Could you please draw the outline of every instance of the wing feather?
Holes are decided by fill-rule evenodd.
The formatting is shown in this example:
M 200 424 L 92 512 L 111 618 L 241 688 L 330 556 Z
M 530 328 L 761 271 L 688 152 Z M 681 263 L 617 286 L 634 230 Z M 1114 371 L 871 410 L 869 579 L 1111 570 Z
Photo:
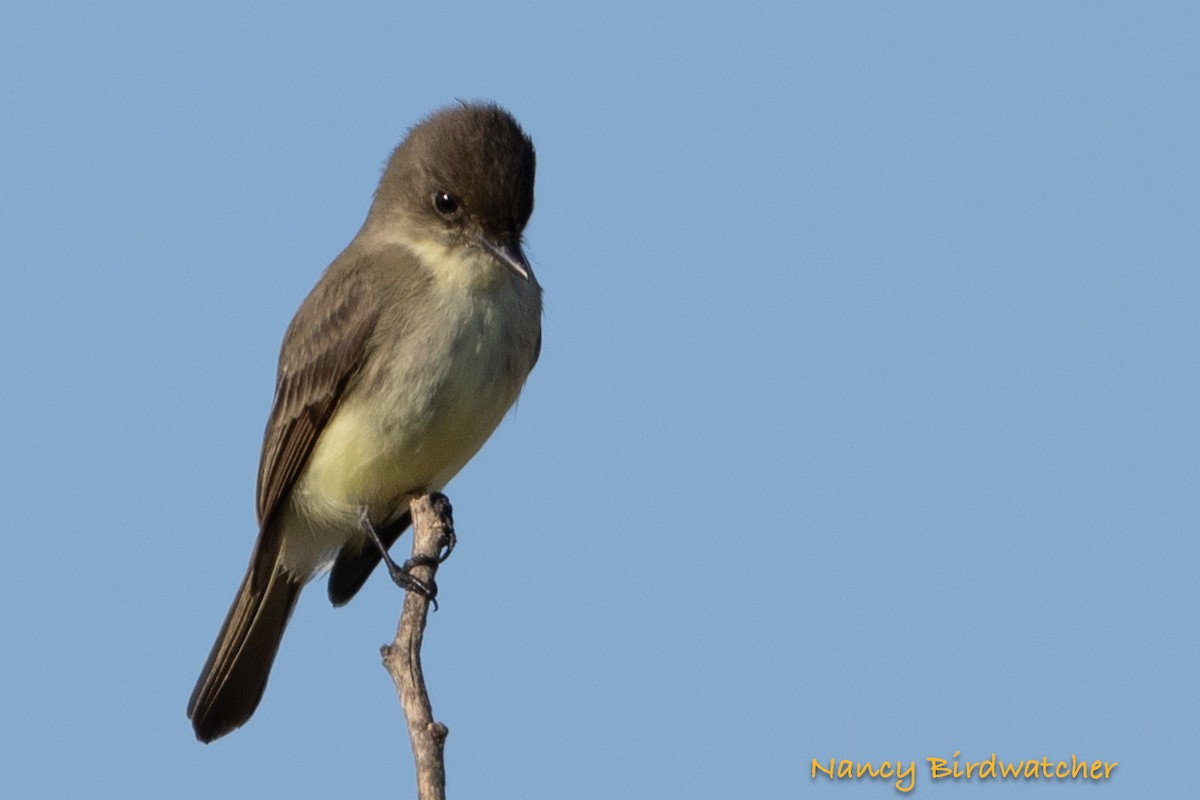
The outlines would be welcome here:
M 346 387 L 362 366 L 379 313 L 358 270 L 338 270 L 336 262 L 305 300 L 289 327 L 282 344 L 274 400 L 265 433 L 257 483 L 257 512 L 260 530 L 254 562 L 256 577 L 266 579 L 274 565 L 274 554 L 278 547 L 276 527 L 271 524 L 272 518 L 299 478 L 320 435 L 333 414 Z M 256 558 L 259 553 L 272 555 L 267 559 Z

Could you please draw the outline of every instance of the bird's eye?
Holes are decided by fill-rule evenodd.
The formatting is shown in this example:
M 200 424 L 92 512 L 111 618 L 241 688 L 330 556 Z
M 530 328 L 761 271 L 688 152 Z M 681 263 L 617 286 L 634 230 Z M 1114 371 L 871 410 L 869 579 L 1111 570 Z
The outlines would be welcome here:
M 434 194 L 434 205 L 437 212 L 444 217 L 450 217 L 455 215 L 460 209 L 460 202 L 456 196 L 446 191 L 439 191 Z

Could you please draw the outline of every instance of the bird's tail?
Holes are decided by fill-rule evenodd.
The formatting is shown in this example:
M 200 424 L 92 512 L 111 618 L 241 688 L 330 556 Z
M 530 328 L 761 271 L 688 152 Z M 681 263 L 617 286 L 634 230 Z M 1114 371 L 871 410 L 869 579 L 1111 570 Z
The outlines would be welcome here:
M 244 579 L 190 698 L 187 713 L 199 741 L 208 743 L 243 725 L 253 714 L 262 697 L 274 658 L 303 583 L 285 571 L 277 560 L 268 580 L 255 580 L 253 565 Z

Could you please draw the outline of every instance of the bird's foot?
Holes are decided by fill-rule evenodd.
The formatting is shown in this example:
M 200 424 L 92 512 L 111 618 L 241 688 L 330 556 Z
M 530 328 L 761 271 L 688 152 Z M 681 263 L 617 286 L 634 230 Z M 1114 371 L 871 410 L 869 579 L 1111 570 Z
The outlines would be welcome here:
M 437 566 L 449 556 L 449 551 L 453 549 L 453 533 L 451 529 L 451 543 L 444 553 L 440 554 L 438 558 L 418 557 L 408 559 L 402 565 L 398 565 L 390 555 L 370 520 L 367 508 L 363 507 L 360 511 L 359 522 L 361 528 L 378 550 L 392 580 L 401 589 L 418 593 L 432 603 L 434 610 L 438 607 L 436 599 L 438 585 L 433 581 L 424 581 L 411 574 L 412 569 L 419 566 Z

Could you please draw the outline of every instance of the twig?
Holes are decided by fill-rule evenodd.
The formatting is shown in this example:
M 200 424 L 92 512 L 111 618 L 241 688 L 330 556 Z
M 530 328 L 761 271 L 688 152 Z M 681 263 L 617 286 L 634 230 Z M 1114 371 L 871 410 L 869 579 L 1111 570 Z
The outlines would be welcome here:
M 381 648 L 383 663 L 394 681 L 407 723 L 416 769 L 419 800 L 445 800 L 444 744 L 449 729 L 434 720 L 423 677 L 420 652 L 431 597 L 411 589 L 406 594 L 394 642 Z M 453 546 L 454 537 L 451 506 L 443 495 L 435 494 L 415 498 L 410 505 L 413 527 L 413 546 L 410 574 L 427 587 L 434 588 L 437 566 Z

